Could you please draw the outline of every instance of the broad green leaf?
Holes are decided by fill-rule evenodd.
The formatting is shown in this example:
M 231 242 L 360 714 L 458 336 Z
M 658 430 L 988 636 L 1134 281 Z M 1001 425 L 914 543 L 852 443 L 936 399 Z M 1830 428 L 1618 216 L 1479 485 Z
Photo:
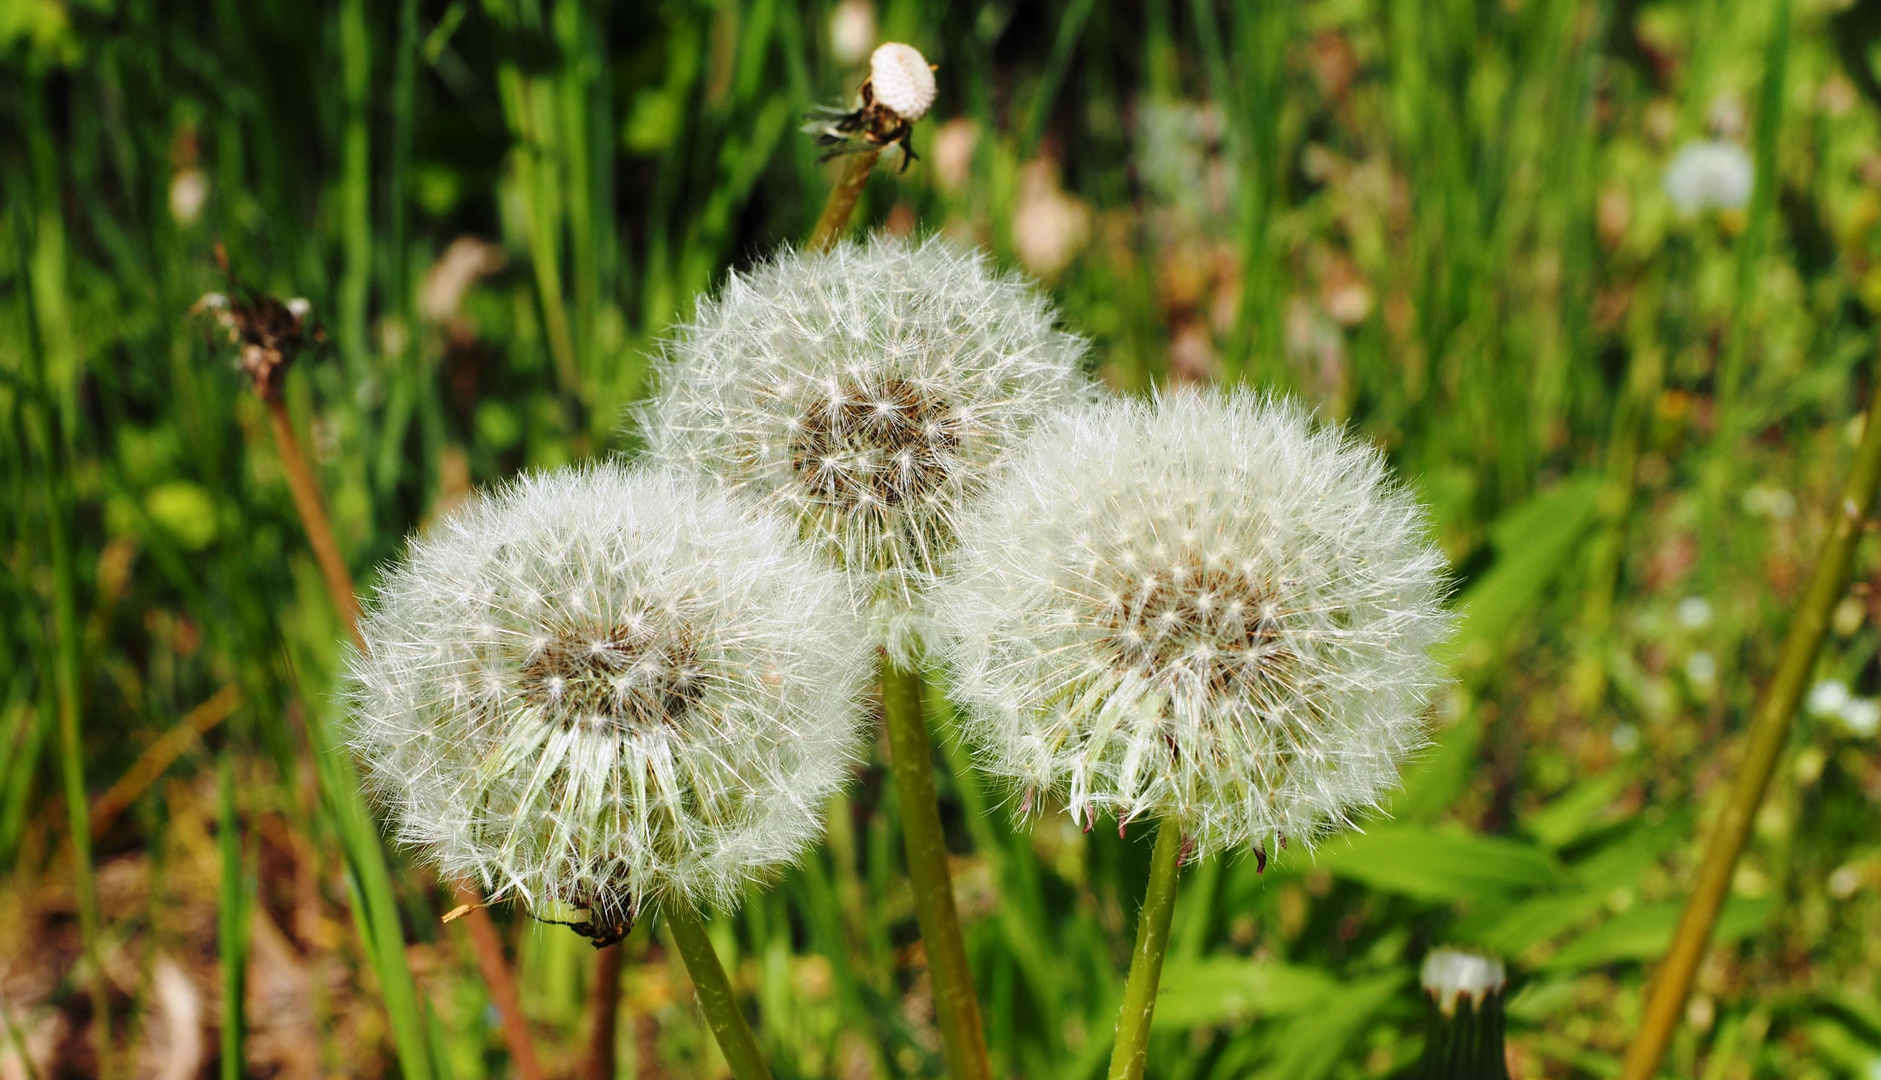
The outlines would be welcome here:
M 1316 1005 L 1337 987 L 1334 978 L 1315 968 L 1216 956 L 1184 962 L 1170 962 L 1164 969 L 1152 1025 L 1159 1030 L 1238 1023 L 1257 1016 L 1292 1015 Z
M 1632 778 L 1631 769 L 1616 768 L 1575 785 L 1540 809 L 1523 817 L 1520 823 L 1522 830 L 1552 850 L 1558 850 L 1585 836 Z
M 1434 901 L 1445 901 L 1512 894 L 1558 882 L 1562 873 L 1550 853 L 1524 841 L 1473 833 L 1459 827 L 1433 828 L 1402 824 L 1387 824 L 1328 843 L 1318 855 L 1318 864 L 1334 874 L 1382 890 Z
M 1573 876 L 1591 886 L 1608 888 L 1633 882 L 1650 866 L 1690 838 L 1693 816 L 1685 809 L 1661 816 L 1657 821 L 1647 820 L 1651 812 L 1624 831 L 1622 835 L 1572 864 L 1571 869 Z
M 1854 1075 L 1866 1078 L 1881 1075 L 1881 1049 L 1865 1041 L 1840 1023 L 1830 1019 L 1818 1019 L 1807 1026 L 1811 1046 L 1823 1057 L 1838 1063 Z
M 1481 734 L 1481 720 L 1472 708 L 1439 733 L 1435 744 L 1404 770 L 1402 788 L 1392 796 L 1389 806 L 1390 816 L 1400 822 L 1426 822 L 1448 809 L 1466 785 L 1474 767 Z
M 1589 475 L 1570 479 L 1503 516 L 1490 530 L 1497 561 L 1468 587 L 1459 601 L 1461 621 L 1456 637 L 1441 651 L 1444 660 L 1474 669 L 1492 658 L 1524 615 L 1533 616 L 1548 583 L 1578 547 L 1579 541 L 1594 519 L 1600 477 Z
M 1278 1042 L 1279 1052 L 1257 1076 L 1262 1080 L 1318 1080 L 1329 1075 L 1356 1044 L 1358 1033 L 1366 1029 L 1374 1015 L 1396 995 L 1406 980 L 1403 974 L 1391 973 L 1344 985 L 1290 1025 Z
M 1508 909 L 1486 926 L 1477 929 L 1466 925 L 1458 928 L 1458 939 L 1480 946 L 1502 956 L 1513 957 L 1590 919 L 1604 907 L 1608 893 L 1600 890 L 1580 890 L 1566 893 L 1553 893 L 1530 898 Z
M 1670 902 L 1637 906 L 1575 938 L 1540 966 L 1547 969 L 1587 968 L 1609 963 L 1657 958 L 1669 947 L 1683 904 Z M 1713 942 L 1731 943 L 1753 936 L 1761 930 L 1775 906 L 1767 899 L 1732 899 L 1723 908 L 1713 932 Z

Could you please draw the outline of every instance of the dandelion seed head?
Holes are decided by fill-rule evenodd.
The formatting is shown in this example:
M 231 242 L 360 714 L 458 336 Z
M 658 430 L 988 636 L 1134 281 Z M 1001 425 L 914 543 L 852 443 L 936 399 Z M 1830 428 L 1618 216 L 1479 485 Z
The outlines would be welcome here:
M 1741 208 L 1749 202 L 1754 184 L 1754 166 L 1748 153 L 1736 143 L 1722 140 L 1704 140 L 1686 143 L 1678 152 L 1666 170 L 1663 181 L 1665 191 L 1679 211 L 1695 214 L 1706 210 Z
M 1427 954 L 1420 971 L 1420 981 L 1425 992 L 1436 1001 L 1441 1012 L 1446 1016 L 1453 1015 L 1459 998 L 1469 998 L 1478 1009 L 1490 995 L 1502 992 L 1506 984 L 1506 973 L 1502 961 L 1492 957 L 1441 947 Z
M 890 42 L 876 48 L 870 58 L 870 82 L 875 100 L 911 123 L 922 118 L 932 106 L 937 96 L 937 86 L 933 70 L 919 50 L 908 44 Z
M 1024 281 L 992 272 L 983 257 L 944 244 L 880 238 L 861 244 L 844 244 L 827 254 L 788 253 L 730 282 L 667 342 L 656 372 L 658 390 L 638 415 L 654 461 L 698 475 L 793 519 L 819 556 L 847 572 L 870 618 L 873 638 L 904 663 L 917 656 L 928 594 L 963 510 L 981 489 L 988 468 L 1046 415 L 1090 396 L 1081 340 L 1057 329 L 1049 304 Z
M 1380 454 L 1334 430 L 1312 430 L 1301 408 L 1254 395 L 1177 392 L 1154 401 L 1110 400 L 1068 412 L 1004 461 L 981 503 L 967 517 L 935 618 L 969 735 L 989 770 L 1020 790 L 1056 793 L 1076 819 L 1159 817 L 1175 822 L 1204 854 L 1313 839 L 1373 804 L 1396 782 L 1398 763 L 1425 741 L 1421 713 L 1444 677 L 1428 653 L 1452 626 L 1442 602 L 1444 559 L 1428 542 L 1424 512 L 1388 477 Z
M 858 751 L 860 678 L 870 669 L 842 579 L 796 546 L 786 524 L 688 480 L 608 466 L 532 475 L 464 507 L 421 538 L 381 585 L 361 629 L 367 646 L 350 664 L 350 741 L 399 841 L 416 847 L 445 874 L 474 880 L 491 899 L 514 898 L 534 911 L 559 902 L 628 921 L 647 903 L 729 906 L 748 883 L 793 860 L 820 834 L 820 813 Z

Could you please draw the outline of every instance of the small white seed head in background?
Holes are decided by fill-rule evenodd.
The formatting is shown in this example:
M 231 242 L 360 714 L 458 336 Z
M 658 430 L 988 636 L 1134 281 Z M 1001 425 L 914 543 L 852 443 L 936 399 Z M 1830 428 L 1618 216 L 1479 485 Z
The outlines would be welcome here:
M 1066 413 L 1002 462 L 986 494 L 963 522 L 951 572 L 935 595 L 939 649 L 948 661 L 966 729 L 984 767 L 1019 790 L 1022 808 L 1052 795 L 1087 827 L 1100 815 L 1159 818 L 1181 829 L 1200 855 L 1313 839 L 1373 805 L 1397 782 L 1398 763 L 1426 741 L 1421 713 L 1445 677 L 1429 650 L 1448 635 L 1443 556 L 1428 543 L 1425 513 L 1388 475 L 1381 454 L 1334 429 L 1313 430 L 1302 408 L 1256 395 L 1175 392 L 1154 400 L 1109 400 Z
M 872 0 L 841 0 L 830 10 L 829 31 L 832 54 L 838 63 L 845 66 L 856 64 L 868 55 L 877 33 L 877 20 Z
M 890 42 L 877 47 L 870 58 L 870 80 L 874 99 L 910 123 L 921 119 L 933 105 L 937 95 L 937 86 L 933 71 L 923 55 L 911 45 Z
M 1490 994 L 1500 993 L 1506 985 L 1505 969 L 1501 960 L 1492 957 L 1441 947 L 1428 953 L 1421 967 L 1420 978 L 1423 989 L 1437 1004 L 1441 1012 L 1447 1016 L 1454 1015 L 1459 998 L 1470 999 L 1474 1008 L 1480 1009 Z
M 657 391 L 638 413 L 653 461 L 702 476 L 795 520 L 802 536 L 827 563 L 845 570 L 871 620 L 871 638 L 904 664 L 917 657 L 929 592 L 963 509 L 981 492 L 988 469 L 1045 417 L 1093 393 L 1083 369 L 1084 342 L 1058 329 L 1050 304 L 1026 282 L 993 272 L 984 257 L 942 243 L 878 238 L 863 244 L 845 243 L 826 254 L 788 252 L 744 275 L 737 275 L 666 343 L 656 369 Z
M 407 558 L 384 579 L 361 629 L 367 648 L 350 662 L 350 741 L 399 842 L 417 847 L 443 874 L 471 879 L 492 899 L 515 898 L 535 913 L 554 903 L 589 909 L 596 925 L 627 922 L 647 903 L 729 906 L 747 884 L 792 861 L 821 834 L 821 808 L 847 777 L 860 730 L 859 683 L 870 667 L 841 578 L 802 552 L 788 526 L 688 480 L 606 466 L 533 475 L 469 504 L 413 543 Z
M 1687 143 L 1677 153 L 1664 174 L 1663 186 L 1676 208 L 1685 213 L 1698 213 L 1706 210 L 1742 208 L 1750 201 L 1754 184 L 1754 165 L 1748 153 L 1738 144 L 1722 140 L 1704 140 Z

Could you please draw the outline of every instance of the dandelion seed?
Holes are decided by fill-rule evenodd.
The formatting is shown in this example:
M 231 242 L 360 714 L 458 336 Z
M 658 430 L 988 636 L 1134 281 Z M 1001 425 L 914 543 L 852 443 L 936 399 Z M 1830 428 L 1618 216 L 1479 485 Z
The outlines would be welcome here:
M 1018 787 L 1058 794 L 1076 819 L 1160 817 L 1194 841 L 1200 857 L 1232 848 L 1272 850 L 1289 838 L 1307 842 L 1376 802 L 1396 782 L 1398 762 L 1425 741 L 1420 714 L 1444 676 L 1428 654 L 1452 626 L 1442 606 L 1444 560 L 1428 542 L 1424 512 L 1388 478 L 1381 456 L 1334 430 L 1312 431 L 1300 408 L 1243 392 L 1221 397 L 1181 391 L 1152 402 L 1111 401 L 1080 409 L 1048 427 L 1002 464 L 991 489 L 961 527 L 961 543 L 936 615 L 968 729 L 988 770 Z
M 963 509 L 981 490 L 987 470 L 1044 417 L 1090 395 L 1090 383 L 1080 372 L 1084 343 L 1058 329 L 1048 303 L 1021 280 L 993 273 L 983 258 L 932 240 L 918 244 L 878 237 L 865 245 L 845 244 L 825 255 L 790 253 L 730 282 L 667 344 L 657 369 L 658 392 L 639 414 L 654 461 L 716 480 L 719 484 L 796 520 L 801 534 L 825 560 L 847 572 L 868 612 L 874 637 L 902 664 L 915 658 L 928 596 Z
M 556 902 L 590 910 L 589 934 L 620 933 L 649 902 L 726 906 L 746 884 L 793 860 L 820 833 L 820 808 L 843 781 L 857 748 L 860 682 L 869 670 L 841 580 L 794 545 L 787 526 L 688 481 L 608 466 L 532 476 L 468 505 L 421 539 L 382 585 L 361 630 L 367 648 L 350 662 L 351 742 L 400 842 L 417 847 L 444 875 L 474 879 L 491 898 L 513 897 L 534 912 Z
M 1667 169 L 1663 179 L 1664 190 L 1681 212 L 1694 213 L 1712 209 L 1736 209 L 1747 205 L 1753 189 L 1754 167 L 1746 151 L 1735 143 L 1718 140 L 1689 142 L 1680 149 Z

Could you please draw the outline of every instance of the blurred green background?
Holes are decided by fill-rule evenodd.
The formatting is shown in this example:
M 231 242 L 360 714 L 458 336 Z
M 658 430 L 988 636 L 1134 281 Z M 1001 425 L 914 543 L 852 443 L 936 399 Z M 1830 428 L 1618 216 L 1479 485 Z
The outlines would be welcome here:
M 941 97 L 902 176 L 888 157 L 864 197 L 866 227 L 953 236 L 1039 278 L 1120 391 L 1176 380 L 1242 380 L 1296 394 L 1380 445 L 1431 506 L 1466 615 L 1436 744 L 1383 818 L 1310 854 L 1209 863 L 1186 873 L 1148 1070 L 1166 1080 L 1391 1076 L 1411 1067 L 1422 1035 L 1415 964 L 1434 943 L 1477 944 L 1511 960 L 1511 1065 L 1518 1078 L 1612 1075 L 1755 696 L 1823 534 L 1872 389 L 1881 293 L 1881 90 L 1871 60 L 1881 3 L 1586 0 L 727 1 L 603 4 L 590 0 L 5 0 L 0 3 L 0 568 L 0 1078 L 96 1075 L 95 1028 L 109 1030 L 118 1076 L 509 1076 L 493 1010 L 441 886 L 382 845 L 333 742 L 342 629 L 302 535 L 262 410 L 220 330 L 190 307 L 231 282 L 309 301 L 326 340 L 296 363 L 285 392 L 362 589 L 416 527 L 515 471 L 633 449 L 620 420 L 663 333 L 731 270 L 806 236 L 833 173 L 797 128 L 805 109 L 853 94 L 876 41 L 911 41 L 939 65 Z M 1881 599 L 1866 551 L 1666 1067 L 1678 1077 L 1881 1077 Z M 939 1042 L 880 755 L 834 812 L 829 843 L 713 929 L 779 1077 L 936 1077 Z M 1090 1080 L 1105 1064 L 1149 839 L 1080 832 L 1059 816 L 1018 834 L 943 725 L 943 801 L 994 1060 L 1006 1076 Z M 629 939 L 621 1074 L 710 1078 L 724 1068 L 659 928 Z M 593 959 L 575 934 L 499 910 L 550 1072 L 567 1076 L 580 1052 Z M 1741 146 L 1756 179 L 1744 206 L 1681 210 L 1661 180 L 1678 148 L 1700 138 Z

